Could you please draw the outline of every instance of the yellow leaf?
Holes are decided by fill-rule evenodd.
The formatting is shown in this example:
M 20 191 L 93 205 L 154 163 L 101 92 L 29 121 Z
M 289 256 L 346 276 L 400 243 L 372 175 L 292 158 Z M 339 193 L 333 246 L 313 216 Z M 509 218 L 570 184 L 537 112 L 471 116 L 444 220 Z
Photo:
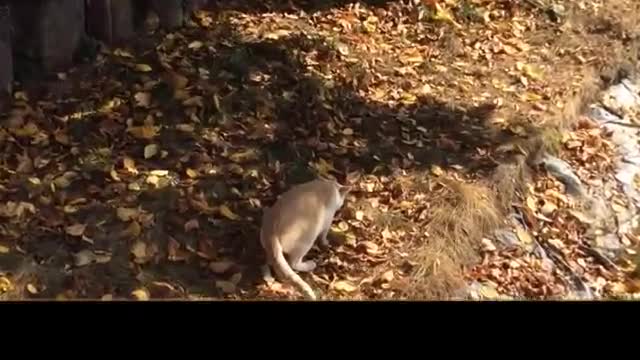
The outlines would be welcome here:
M 167 176 L 169 173 L 169 171 L 167 170 L 153 170 L 149 173 L 152 175 L 158 176 L 161 177 Z
M 118 48 L 114 50 L 114 55 L 121 57 L 128 58 L 133 58 L 134 56 L 130 53 L 125 50 Z
M 526 92 L 520 97 L 524 100 L 530 102 L 534 102 L 542 100 L 542 96 L 539 95 L 531 92 Z
M 190 168 L 187 168 L 186 171 L 186 175 L 191 178 L 196 178 L 198 177 L 198 173 L 194 170 Z
M 147 301 L 150 299 L 150 295 L 148 291 L 149 290 L 143 289 L 145 288 L 142 288 L 132 291 L 131 295 L 135 300 L 142 301 Z
M 139 126 L 129 127 L 127 130 L 132 136 L 138 139 L 142 139 L 149 140 L 155 138 L 159 133 L 160 127 L 158 126 L 144 125 L 146 126 Z
M 353 292 L 357 290 L 357 286 L 348 281 L 344 280 L 340 280 L 331 284 L 330 287 L 335 290 L 348 293 Z
M 329 162 L 324 160 L 321 157 L 317 163 L 312 163 L 312 165 L 321 175 L 326 176 L 330 176 L 330 171 L 336 171 L 335 167 Z
M 151 175 L 147 177 L 146 182 L 149 184 L 156 186 L 158 185 L 160 179 L 156 176 L 155 175 Z
M 148 159 L 154 156 L 158 153 L 159 149 L 158 145 L 156 144 L 150 144 L 144 147 L 144 158 L 147 159 Z
M 345 128 L 342 132 L 343 135 L 349 136 L 354 134 L 354 133 L 353 129 L 349 128 Z
M 228 157 L 233 161 L 236 162 L 242 162 L 252 160 L 256 158 L 257 158 L 257 152 L 253 149 L 246 149 L 246 150 L 234 153 Z
M 34 295 L 38 293 L 39 292 L 38 290 L 33 284 L 29 283 L 26 286 L 27 291 L 31 294 Z
M 1 245 L 0 246 L 0 254 L 6 254 L 10 252 L 10 249 L 8 247 Z
M 147 64 L 136 64 L 134 67 L 135 70 L 139 72 L 151 72 L 152 70 L 151 66 L 150 66 Z
M 525 229 L 520 226 L 517 226 L 516 231 L 518 237 L 521 242 L 525 244 L 529 244 L 533 243 L 533 239 L 531 235 Z
M 75 224 L 73 225 L 67 226 L 65 229 L 66 233 L 72 236 L 81 236 L 83 235 L 86 228 L 86 224 Z
M 537 200 L 530 196 L 529 195 L 526 199 L 526 203 L 528 208 L 535 212 L 537 209 Z
M 132 158 L 128 157 L 124 157 L 123 162 L 124 167 L 129 173 L 134 174 L 134 175 L 138 173 L 137 168 L 136 170 L 135 162 Z
M 195 128 L 194 125 L 190 124 L 182 123 L 184 124 L 178 124 L 176 125 L 176 129 L 183 132 L 190 133 L 194 132 Z
M 230 208 L 225 205 L 221 205 L 219 208 L 219 212 L 224 216 L 231 220 L 237 220 L 241 219 L 241 217 L 232 212 Z
M 122 221 L 126 222 L 136 218 L 137 217 L 139 213 L 139 209 L 137 208 L 132 208 L 118 207 L 116 213 L 117 213 L 117 217 Z
M 445 173 L 444 172 L 441 167 L 440 167 L 436 165 L 432 165 L 430 169 L 432 174 L 436 176 L 441 176 Z
M 196 49 L 194 50 L 200 49 L 203 45 L 204 44 L 200 41 L 197 41 L 197 40 L 190 43 L 189 42 L 188 48 L 191 49 Z

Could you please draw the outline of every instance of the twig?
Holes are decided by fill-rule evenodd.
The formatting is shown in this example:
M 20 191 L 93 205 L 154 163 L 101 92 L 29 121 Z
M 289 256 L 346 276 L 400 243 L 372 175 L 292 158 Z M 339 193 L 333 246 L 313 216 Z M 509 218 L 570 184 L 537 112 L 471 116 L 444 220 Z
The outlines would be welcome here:
M 614 109 L 603 102 L 602 101 L 598 103 L 602 108 L 611 114 L 621 119 L 624 119 L 625 115 L 618 111 L 619 110 Z
M 603 266 L 604 266 L 608 269 L 613 271 L 620 272 L 620 268 L 612 261 L 598 250 L 584 243 L 579 244 L 579 248 L 585 252 L 601 262 Z
M 573 279 L 587 294 L 588 298 L 593 299 L 594 297 L 591 291 L 582 279 L 574 270 L 568 263 L 564 258 L 564 254 L 549 243 L 545 242 L 546 247 L 547 247 L 552 251 L 547 251 L 551 256 L 555 260 L 567 270 L 568 270 Z

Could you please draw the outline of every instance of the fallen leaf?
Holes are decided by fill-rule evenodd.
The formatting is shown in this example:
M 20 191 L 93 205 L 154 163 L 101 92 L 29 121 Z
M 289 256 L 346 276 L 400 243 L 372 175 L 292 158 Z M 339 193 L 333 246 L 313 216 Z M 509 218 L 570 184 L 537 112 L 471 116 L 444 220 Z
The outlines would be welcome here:
M 528 208 L 535 212 L 537 209 L 537 203 L 536 199 L 530 196 L 529 195 L 526 199 L 526 203 Z
M 219 211 L 222 215 L 231 220 L 239 220 L 242 218 L 241 217 L 232 212 L 230 208 L 224 204 L 219 207 Z
M 158 153 L 159 149 L 158 145 L 156 144 L 150 144 L 144 147 L 144 158 L 147 159 L 148 159 L 154 156 Z
M 198 173 L 194 170 L 190 168 L 187 168 L 185 172 L 187 176 L 193 179 L 198 177 Z
M 219 280 L 215 282 L 217 288 L 228 294 L 233 293 L 234 293 L 236 289 L 236 285 L 232 282 L 223 280 Z
M 232 277 L 228 280 L 235 285 L 236 285 L 241 281 L 242 277 L 242 273 L 238 272 L 231 276 Z
M 160 130 L 160 126 L 147 125 L 142 126 L 132 126 L 127 128 L 127 132 L 131 134 L 135 138 L 139 139 L 150 140 L 158 136 Z
M 341 280 L 335 282 L 330 285 L 331 288 L 338 291 L 349 293 L 353 292 L 357 290 L 357 286 L 346 280 Z
M 150 72 L 153 70 L 152 67 L 147 64 L 136 64 L 134 67 L 135 70 L 139 72 Z
M 184 124 L 178 124 L 176 125 L 176 129 L 183 132 L 190 133 L 194 132 L 195 128 L 195 126 L 191 124 L 186 124 L 182 123 Z
M 356 210 L 355 216 L 356 220 L 361 221 L 363 220 L 364 216 L 364 212 L 359 210 L 357 212 Z
M 151 175 L 147 177 L 146 182 L 149 184 L 153 185 L 157 187 L 159 183 L 160 179 L 156 176 L 155 175 Z
M 148 290 L 144 288 L 140 288 L 135 290 L 131 292 L 131 296 L 136 300 L 141 301 L 148 301 L 150 298 L 150 294 Z
M 140 235 L 142 230 L 140 224 L 136 221 L 132 221 L 126 229 L 124 230 L 122 235 L 125 237 L 132 238 L 136 238 Z
M 146 92 L 137 92 L 134 96 L 135 102 L 136 100 L 136 105 L 140 107 L 147 108 L 150 106 L 151 100 L 151 94 Z
M 86 228 L 86 224 L 78 224 L 80 223 L 72 225 L 66 227 L 65 229 L 66 233 L 72 236 L 81 236 L 83 235 Z
M 10 248 L 3 245 L 0 245 L 0 254 L 6 254 L 10 252 Z
M 484 238 L 483 238 L 481 242 L 483 246 L 483 250 L 491 252 L 496 251 L 497 249 L 490 239 Z
M 385 282 L 391 282 L 394 278 L 394 272 L 393 270 L 389 270 L 387 271 L 381 275 L 380 279 Z
M 138 208 L 130 208 L 118 207 L 116 213 L 117 211 L 117 217 L 122 221 L 126 222 L 131 220 L 137 218 L 138 215 L 140 211 Z
M 353 129 L 349 128 L 345 128 L 342 132 L 343 135 L 350 136 L 354 134 L 354 133 Z
M 436 165 L 432 165 L 430 169 L 431 173 L 436 176 L 442 176 L 444 173 L 443 169 L 440 166 Z
M 533 239 L 529 232 L 520 226 L 516 226 L 516 233 L 520 241 L 525 244 L 529 244 L 533 243 Z
M 147 245 L 144 241 L 138 240 L 132 245 L 130 250 L 132 254 L 133 254 L 135 258 L 134 260 L 139 263 L 142 262 L 146 262 L 147 250 Z
M 31 294 L 34 295 L 38 294 L 39 291 L 38 290 L 33 284 L 29 283 L 26 286 L 27 291 Z
M 546 201 L 545 202 L 545 203 L 541 209 L 542 214 L 546 216 L 550 216 L 551 214 L 557 210 L 557 206 L 553 203 Z
M 81 250 L 80 252 L 73 254 L 74 264 L 76 267 L 80 267 L 88 265 L 94 262 L 96 259 L 94 252 L 90 250 L 86 249 L 85 250 Z
M 195 229 L 199 229 L 200 226 L 199 225 L 198 219 L 194 219 L 196 218 L 190 220 L 184 224 L 184 231 L 187 232 L 188 232 Z
M 231 261 L 227 260 L 220 260 L 222 261 L 217 261 L 209 263 L 209 269 L 210 267 L 211 271 L 217 274 L 222 274 L 228 271 L 235 264 Z
M 189 49 L 193 49 L 195 50 L 200 49 L 203 45 L 204 44 L 200 41 L 194 41 L 190 43 L 189 42 L 188 47 Z
M 137 168 L 136 170 L 135 162 L 132 158 L 128 157 L 124 157 L 123 161 L 123 165 L 126 170 L 130 173 L 135 175 L 136 174 L 138 173 Z

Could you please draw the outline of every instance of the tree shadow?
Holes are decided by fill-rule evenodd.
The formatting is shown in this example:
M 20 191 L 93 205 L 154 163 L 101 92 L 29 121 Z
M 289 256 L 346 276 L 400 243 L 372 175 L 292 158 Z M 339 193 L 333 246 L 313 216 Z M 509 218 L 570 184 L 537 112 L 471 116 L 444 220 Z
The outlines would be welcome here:
M 248 40 L 237 34 L 230 24 L 216 26 L 214 35 L 198 31 L 192 36 L 212 39 L 212 50 L 191 59 L 180 59 L 175 71 L 184 67 L 208 74 L 208 79 L 197 82 L 203 104 L 192 112 L 197 121 L 184 117 L 181 100 L 174 99 L 166 84 L 159 82 L 150 91 L 162 116 L 156 117 L 156 124 L 165 126 L 158 140 L 168 156 L 141 159 L 146 141 L 125 146 L 118 143 L 125 135 L 125 122 L 96 116 L 70 126 L 70 136 L 80 143 L 83 152 L 91 147 L 111 147 L 112 154 L 138 154 L 138 166 L 147 169 L 170 169 L 179 181 L 157 188 L 140 181 L 141 190 L 130 192 L 125 183 L 113 182 L 108 171 L 114 161 L 100 168 L 67 192 L 76 191 L 69 198 L 82 197 L 94 199 L 90 204 L 101 209 L 84 207 L 82 214 L 70 215 L 79 223 L 101 224 L 91 228 L 92 244 L 71 242 L 66 237 L 32 234 L 37 239 L 49 238 L 53 251 L 37 258 L 57 258 L 60 266 L 73 254 L 87 247 L 111 252 L 111 262 L 74 269 L 62 284 L 81 284 L 88 290 L 80 296 L 93 297 L 112 292 L 125 297 L 140 283 L 168 296 L 182 296 L 195 292 L 206 297 L 219 297 L 224 293 L 214 285 L 216 280 L 228 280 L 230 274 L 241 272 L 243 276 L 238 285 L 245 294 L 252 294 L 260 282 L 258 265 L 264 261 L 258 238 L 262 207 L 271 205 L 279 193 L 322 172 L 314 164 L 325 164 L 326 170 L 343 182 L 346 172 L 388 174 L 398 171 L 422 171 L 436 165 L 443 168 L 452 167 L 478 176 L 494 167 L 496 162 L 479 149 L 493 148 L 507 139 L 486 124 L 494 106 L 488 104 L 470 106 L 453 102 L 444 103 L 427 94 L 405 102 L 384 103 L 365 96 L 374 80 L 368 69 L 356 63 L 350 65 L 350 77 L 323 78 L 309 71 L 304 58 L 311 51 L 327 62 L 340 56 L 340 52 L 328 40 L 303 34 L 294 34 L 271 40 Z M 116 218 L 114 209 L 119 206 L 138 207 L 154 216 L 138 239 L 154 249 L 146 262 L 137 264 L 130 251 L 136 237 L 123 236 L 128 227 Z M 209 262 L 230 259 L 235 265 L 219 275 L 210 269 Z M 140 125 L 148 111 L 127 104 L 127 115 Z M 111 75 L 123 82 L 132 75 L 128 69 Z M 185 169 L 194 169 L 200 175 L 195 179 L 183 179 Z M 177 125 L 184 122 L 194 124 L 194 131 L 185 133 Z M 146 60 L 155 66 L 159 61 L 151 52 Z M 39 245 L 27 252 L 34 254 L 43 251 Z M 91 185 L 104 189 L 97 193 L 90 192 Z M 126 203 L 115 203 L 111 200 L 120 196 Z M 56 294 L 53 288 L 40 296 Z M 104 126 L 103 121 L 111 121 L 113 126 Z M 232 214 L 221 211 L 224 205 Z M 185 224 L 197 220 L 197 226 Z
M 379 7 L 384 7 L 390 0 L 366 0 L 362 1 L 348 0 L 330 0 L 326 1 L 320 0 L 269 0 L 265 1 L 255 0 L 229 1 L 223 1 L 216 0 L 209 1 L 205 9 L 216 11 L 239 11 L 245 13 L 285 12 L 291 12 L 304 11 L 308 13 L 312 13 L 345 6 L 350 4 L 361 3 L 368 6 Z

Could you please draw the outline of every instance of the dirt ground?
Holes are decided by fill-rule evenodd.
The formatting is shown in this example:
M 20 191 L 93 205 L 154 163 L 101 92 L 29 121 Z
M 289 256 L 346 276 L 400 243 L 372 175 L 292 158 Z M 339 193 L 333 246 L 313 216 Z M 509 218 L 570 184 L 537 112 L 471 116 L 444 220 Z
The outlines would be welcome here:
M 264 259 L 258 241 L 261 210 L 292 184 L 327 175 L 356 187 L 334 222 L 330 251 L 313 250 L 310 255 L 320 266 L 311 274 L 301 275 L 326 299 L 451 298 L 462 287 L 470 266 L 480 260 L 478 251 L 483 234 L 503 224 L 504 214 L 514 202 L 521 202 L 528 160 L 541 148 L 556 147 L 555 131 L 571 122 L 600 87 L 633 70 L 637 58 L 638 6 L 633 0 L 586 1 L 580 2 L 452 0 L 414 5 L 399 1 L 246 1 L 223 1 L 197 14 L 187 28 L 171 33 L 150 29 L 150 33 L 119 47 L 100 47 L 96 58 L 45 80 L 24 78 L 16 90 L 14 106 L 0 126 L 0 295 L 5 299 L 42 298 L 71 299 L 170 298 L 286 299 L 301 296 L 291 285 L 265 283 L 258 270 Z M 532 296 L 544 298 L 549 293 L 533 291 Z

